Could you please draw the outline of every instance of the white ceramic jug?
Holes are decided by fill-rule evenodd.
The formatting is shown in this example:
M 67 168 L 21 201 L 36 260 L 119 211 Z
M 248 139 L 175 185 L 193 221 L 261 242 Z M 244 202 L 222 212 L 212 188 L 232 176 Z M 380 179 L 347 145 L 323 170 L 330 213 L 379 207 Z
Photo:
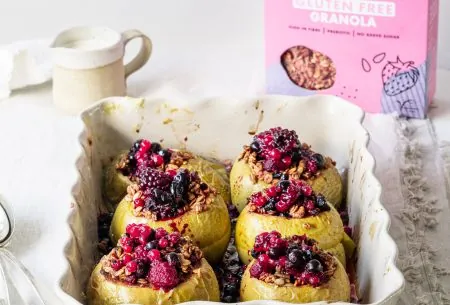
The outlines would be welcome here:
M 137 30 L 130 30 L 120 33 L 105 27 L 74 27 L 59 34 L 52 45 L 53 61 L 53 97 L 55 105 L 62 110 L 71 114 L 76 114 L 100 99 L 112 96 L 126 96 L 126 78 L 131 74 L 141 68 L 148 60 L 152 52 L 152 43 L 149 37 Z M 123 61 L 126 43 L 135 38 L 142 38 L 142 44 L 139 52 L 131 62 L 125 65 Z

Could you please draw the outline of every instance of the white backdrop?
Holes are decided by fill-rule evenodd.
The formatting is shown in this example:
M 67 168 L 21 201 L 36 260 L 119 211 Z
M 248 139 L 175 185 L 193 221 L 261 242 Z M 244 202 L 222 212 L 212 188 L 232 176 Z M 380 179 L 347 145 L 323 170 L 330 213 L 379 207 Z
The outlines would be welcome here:
M 171 50 L 179 56 L 186 50 L 197 44 L 205 45 L 205 53 L 211 45 L 219 43 L 233 50 L 233 46 L 240 45 L 248 51 L 249 46 L 252 51 L 261 51 L 262 45 L 263 0 L 228 0 L 224 1 L 212 0 L 136 0 L 132 1 L 116 0 L 62 0 L 0 0 L 0 45 L 20 39 L 30 39 L 38 37 L 51 37 L 63 28 L 79 25 L 105 25 L 120 30 L 131 28 L 138 28 L 152 36 L 158 49 Z M 441 67 L 446 67 L 450 69 L 450 0 L 441 0 L 440 37 L 440 47 L 439 54 Z

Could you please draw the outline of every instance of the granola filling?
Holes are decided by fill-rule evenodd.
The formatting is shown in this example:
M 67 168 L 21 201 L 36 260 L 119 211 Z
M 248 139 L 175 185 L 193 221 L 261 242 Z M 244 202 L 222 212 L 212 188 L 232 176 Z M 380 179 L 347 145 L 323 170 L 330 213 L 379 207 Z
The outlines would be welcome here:
M 322 212 L 331 210 L 323 195 L 315 194 L 311 187 L 306 183 L 300 180 L 280 180 L 277 184 L 257 193 L 252 194 L 249 198 L 249 211 L 261 214 L 267 214 L 277 216 L 282 216 L 290 218 L 301 218 L 318 215 Z
M 251 252 L 255 260 L 249 271 L 251 277 L 256 278 L 265 282 L 279 286 L 296 286 L 309 285 L 317 287 L 327 282 L 334 273 L 337 267 L 332 255 L 322 251 L 317 247 L 315 241 L 304 236 L 295 235 L 285 239 L 281 238 L 281 233 L 274 231 L 269 233 L 265 232 L 260 234 L 256 237 L 254 247 Z
M 331 159 L 315 152 L 311 150 L 311 147 L 305 143 L 301 144 L 295 131 L 276 127 L 260 133 L 254 136 L 252 143 L 244 146 L 244 150 L 237 160 L 244 160 L 250 167 L 252 171 L 252 179 L 256 182 L 261 180 L 267 183 L 276 183 L 284 174 L 291 179 L 299 179 L 306 180 L 319 176 L 322 170 L 335 166 L 335 162 Z
M 201 263 L 203 255 L 200 249 L 192 243 L 188 237 L 182 237 L 179 232 L 169 233 L 161 227 L 155 230 L 144 224 L 131 224 L 126 227 L 126 232 L 119 241 L 117 246 L 102 260 L 102 265 L 101 274 L 111 281 L 118 282 L 132 286 L 147 287 L 152 288 L 156 290 L 161 289 L 167 291 L 175 287 L 189 278 L 193 272 L 196 272 Z
M 139 139 L 133 144 L 127 155 L 122 158 L 116 166 L 116 169 L 124 175 L 129 177 L 133 180 L 137 177 L 142 170 L 146 168 L 153 168 L 168 172 L 176 171 L 181 166 L 194 157 L 191 153 L 182 151 L 173 151 L 170 149 L 163 149 L 159 143 L 143 139 Z
M 216 191 L 201 180 L 196 172 L 190 172 L 186 169 L 181 168 L 177 171 L 170 173 L 163 172 L 152 168 L 145 168 L 139 174 L 137 178 L 137 183 L 128 186 L 126 200 L 133 202 L 134 208 L 134 215 L 140 217 L 145 217 L 154 220 L 165 220 L 177 217 L 190 210 L 199 213 L 206 210 L 216 195 Z

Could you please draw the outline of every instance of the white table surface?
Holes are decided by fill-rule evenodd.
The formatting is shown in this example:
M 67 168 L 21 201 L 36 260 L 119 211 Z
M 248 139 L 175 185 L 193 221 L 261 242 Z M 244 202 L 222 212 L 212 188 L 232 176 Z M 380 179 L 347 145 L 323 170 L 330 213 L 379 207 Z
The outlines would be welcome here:
M 0 102 L 0 158 L 4 163 L 0 170 L 0 195 L 11 204 L 20 209 L 17 220 L 17 231 L 11 244 L 15 253 L 38 279 L 42 283 L 48 287 L 55 284 L 57 275 L 51 270 L 59 270 L 64 263 L 64 259 L 60 253 L 49 253 L 48 249 L 63 248 L 62 241 L 57 238 L 61 230 L 66 230 L 65 218 L 70 208 L 68 197 L 72 184 L 66 178 L 75 168 L 77 137 L 82 127 L 77 119 L 63 116 L 53 108 L 51 96 L 51 83 L 15 92 L 9 99 Z M 100 24 L 112 25 L 119 30 L 135 27 L 146 31 L 154 40 L 155 50 L 151 60 L 144 68 L 129 79 L 129 94 L 133 96 L 145 95 L 164 85 L 176 87 L 182 92 L 199 95 L 229 95 L 258 94 L 262 92 L 262 40 L 262 6 L 252 1 L 232 1 L 241 8 L 237 10 L 231 5 L 222 6 L 220 14 L 200 14 L 206 10 L 216 11 L 210 1 L 202 1 L 202 8 L 179 2 L 176 11 L 173 5 L 161 5 L 161 15 L 169 16 L 165 22 L 154 11 L 138 15 L 127 1 L 119 8 L 115 7 L 116 14 L 101 18 Z M 450 71 L 441 70 L 438 74 L 439 86 L 434 107 L 430 113 L 439 141 L 450 141 Z M 85 18 L 75 21 L 68 12 L 72 10 L 79 12 L 78 8 L 59 2 L 54 3 L 64 14 L 52 16 L 59 21 L 58 28 L 83 23 L 97 23 L 95 17 L 102 8 L 100 4 L 89 1 L 93 8 L 85 11 Z M 55 33 L 54 22 L 44 21 L 44 31 L 37 31 L 32 25 L 26 35 L 23 30 L 17 38 L 47 37 Z M 29 15 L 34 8 L 30 6 L 24 16 Z M 192 16 L 198 16 L 199 20 L 192 24 Z M 0 1 L 0 12 L 4 2 Z

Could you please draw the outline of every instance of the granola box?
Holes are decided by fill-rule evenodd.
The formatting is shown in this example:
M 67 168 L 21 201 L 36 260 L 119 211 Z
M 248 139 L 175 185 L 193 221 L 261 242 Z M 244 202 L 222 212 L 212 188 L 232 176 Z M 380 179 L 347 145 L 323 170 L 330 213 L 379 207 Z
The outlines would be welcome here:
M 265 41 L 266 89 L 267 93 L 305 96 L 317 94 L 332 94 L 353 102 L 368 112 L 377 113 L 389 113 L 396 112 L 405 117 L 420 118 L 426 117 L 428 107 L 435 93 L 436 81 L 437 28 L 438 0 L 390 0 L 386 1 L 370 0 L 265 0 Z

